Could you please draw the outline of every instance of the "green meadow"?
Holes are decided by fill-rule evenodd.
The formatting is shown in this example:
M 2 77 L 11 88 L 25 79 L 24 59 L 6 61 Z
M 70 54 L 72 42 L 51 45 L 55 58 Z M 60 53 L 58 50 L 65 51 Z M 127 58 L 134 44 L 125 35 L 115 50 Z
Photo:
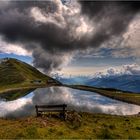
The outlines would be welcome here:
M 33 138 L 40 139 L 45 138 L 54 139 L 86 139 L 91 139 L 89 138 L 98 139 L 139 139 L 140 137 L 140 116 L 121 116 L 109 115 L 101 114 L 81 113 L 73 112 L 71 117 L 71 113 L 70 115 L 66 121 L 61 120 L 57 115 L 51 117 L 47 116 L 36 118 L 38 117 L 32 117 L 16 119 L 0 119 L 0 138 L 7 139 L 35 139 Z

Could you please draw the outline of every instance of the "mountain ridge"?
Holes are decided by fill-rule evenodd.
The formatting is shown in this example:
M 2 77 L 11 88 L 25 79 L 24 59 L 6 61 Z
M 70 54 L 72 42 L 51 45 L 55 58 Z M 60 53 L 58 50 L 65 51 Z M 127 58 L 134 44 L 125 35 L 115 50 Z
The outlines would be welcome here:
M 64 77 L 60 77 L 58 76 L 54 78 L 58 79 L 61 82 L 65 84 L 77 84 L 81 85 L 81 84 L 83 85 L 92 86 L 100 88 L 112 88 L 125 91 L 140 93 L 140 86 L 139 88 L 140 82 L 140 75 L 121 74 L 123 75 L 118 75 L 102 76 L 97 76 L 99 77 L 93 76 L 77 76 L 69 77 L 69 78 L 62 76 Z

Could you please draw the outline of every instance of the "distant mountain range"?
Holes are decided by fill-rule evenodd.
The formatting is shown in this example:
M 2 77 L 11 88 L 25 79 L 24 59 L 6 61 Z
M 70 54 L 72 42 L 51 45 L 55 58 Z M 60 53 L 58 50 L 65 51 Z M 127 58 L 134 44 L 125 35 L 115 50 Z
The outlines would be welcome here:
M 88 82 L 87 80 L 85 84 L 87 85 L 100 87 L 109 88 L 114 88 L 126 91 L 136 92 L 140 92 L 140 75 L 122 75 L 118 76 L 113 76 L 98 78 L 94 78 L 88 80 Z
M 66 78 L 62 77 L 64 78 L 59 78 L 59 81 L 65 84 L 81 84 L 91 86 L 93 86 L 107 88 L 115 88 L 121 90 L 135 92 L 140 92 L 140 75 L 122 75 L 118 76 L 118 75 L 116 76 L 112 76 L 104 77 L 98 78 L 100 77 L 72 77 Z
M 111 68 L 105 71 L 106 72 L 101 72 L 94 74 L 96 75 L 90 76 L 73 76 L 67 77 L 57 76 L 56 79 L 57 79 L 61 82 L 67 84 L 84 84 L 84 85 L 100 87 L 107 88 L 115 88 L 121 90 L 127 91 L 140 93 L 140 69 L 138 65 L 134 64 L 132 65 L 126 65 L 124 66 L 120 69 L 115 69 Z

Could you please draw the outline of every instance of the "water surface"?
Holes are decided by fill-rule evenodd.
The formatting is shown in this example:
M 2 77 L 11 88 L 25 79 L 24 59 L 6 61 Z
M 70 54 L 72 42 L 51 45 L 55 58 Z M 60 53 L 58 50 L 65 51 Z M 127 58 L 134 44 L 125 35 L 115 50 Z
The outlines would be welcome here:
M 68 105 L 68 108 L 73 110 L 90 112 L 111 114 L 122 115 L 126 115 L 137 114 L 140 110 L 140 106 L 130 104 L 115 100 L 103 96 L 93 92 L 77 90 L 64 87 L 52 87 L 48 88 L 45 88 L 37 89 L 24 97 L 21 98 L 13 101 L 0 101 L 0 116 L 15 117 L 27 116 L 35 114 L 35 110 L 34 106 L 37 104 L 62 104 L 64 103 Z

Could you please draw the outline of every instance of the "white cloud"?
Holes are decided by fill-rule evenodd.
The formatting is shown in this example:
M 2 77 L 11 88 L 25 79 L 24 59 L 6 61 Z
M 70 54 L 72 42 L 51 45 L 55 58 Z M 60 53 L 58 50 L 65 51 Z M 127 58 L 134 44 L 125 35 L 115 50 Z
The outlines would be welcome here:
M 132 52 L 134 56 L 136 56 L 140 57 L 140 39 L 139 41 L 140 35 L 140 14 L 138 14 L 134 19 L 129 26 L 128 30 L 123 36 L 127 42 L 126 43 L 127 46 L 131 48 L 130 49 L 134 50 Z
M 9 43 L 4 41 L 0 35 L 0 53 L 5 53 L 9 54 L 14 53 L 12 54 L 27 56 L 31 56 L 31 52 L 28 51 L 24 49 L 22 45 L 20 44 L 15 44 Z
M 115 39 L 115 41 L 119 42 L 115 44 L 114 41 L 113 41 L 111 45 L 112 47 L 114 43 L 116 48 L 116 49 L 112 51 L 112 56 L 117 57 L 122 57 L 122 58 L 126 57 L 130 57 L 132 56 L 138 58 L 140 57 L 140 39 L 139 41 L 140 35 L 140 14 L 138 14 L 132 21 L 128 27 L 127 31 L 120 37 L 117 39 Z
M 140 58 L 140 27 L 140 14 L 137 14 L 133 20 L 130 23 L 126 31 L 121 35 L 117 37 L 116 36 L 112 36 L 111 39 L 105 42 L 97 49 L 92 51 L 93 52 L 89 54 L 96 53 L 97 53 L 97 57 L 102 57 L 104 55 L 106 58 L 106 54 L 102 54 L 102 50 L 105 49 L 109 50 L 110 52 L 110 54 L 106 53 L 110 56 L 116 58 L 126 58 L 131 57 Z
M 71 26 L 69 31 L 69 35 L 76 39 L 78 39 L 82 36 L 86 34 L 86 35 L 90 34 L 88 35 L 92 34 L 94 28 L 93 27 L 93 23 L 91 23 L 89 19 L 81 14 L 81 8 L 80 4 L 77 3 L 79 2 L 74 1 L 70 4 L 66 5 L 62 4 L 61 0 L 54 0 L 56 1 L 52 1 L 57 5 L 57 10 L 51 13 L 51 12 L 48 13 L 37 7 L 35 7 L 31 8 L 30 12 L 30 16 L 37 22 L 46 23 L 52 23 L 60 27 L 61 28 L 66 28 L 70 25 Z

